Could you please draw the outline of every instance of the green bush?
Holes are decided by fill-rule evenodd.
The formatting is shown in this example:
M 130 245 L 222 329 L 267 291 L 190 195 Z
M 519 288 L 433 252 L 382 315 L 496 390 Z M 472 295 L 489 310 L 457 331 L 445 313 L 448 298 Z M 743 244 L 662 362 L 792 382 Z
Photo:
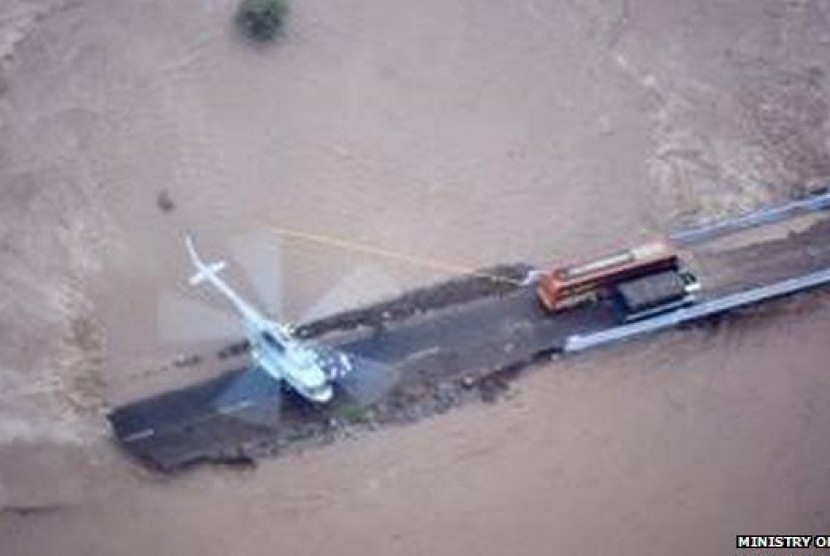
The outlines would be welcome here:
M 369 415 L 366 409 L 356 404 L 349 403 L 339 407 L 335 413 L 335 416 L 345 423 L 352 424 L 359 424 L 369 422 Z
M 261 41 L 268 41 L 277 37 L 282 30 L 285 18 L 288 12 L 288 8 L 285 0 L 242 0 L 236 15 L 236 22 L 245 34 L 250 38 Z

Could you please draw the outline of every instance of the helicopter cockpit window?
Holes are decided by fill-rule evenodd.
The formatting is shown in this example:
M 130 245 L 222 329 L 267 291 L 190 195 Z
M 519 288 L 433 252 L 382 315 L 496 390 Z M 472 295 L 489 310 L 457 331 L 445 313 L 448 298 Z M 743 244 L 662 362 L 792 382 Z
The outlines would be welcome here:
M 310 394 L 315 395 L 315 396 L 321 394 L 327 389 L 328 385 L 324 382 L 323 384 L 310 388 L 309 389 Z
M 279 342 L 276 339 L 270 332 L 265 331 L 260 335 L 266 344 L 268 346 L 282 352 L 284 351 L 284 346 Z

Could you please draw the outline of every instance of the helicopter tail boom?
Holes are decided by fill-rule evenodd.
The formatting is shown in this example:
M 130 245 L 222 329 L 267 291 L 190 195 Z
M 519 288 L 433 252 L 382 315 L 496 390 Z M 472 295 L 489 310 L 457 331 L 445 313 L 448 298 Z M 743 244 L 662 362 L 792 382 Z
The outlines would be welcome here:
M 192 262 L 197 271 L 189 278 L 189 283 L 194 286 L 207 281 L 220 291 L 234 306 L 242 315 L 247 322 L 254 323 L 260 327 L 265 318 L 244 300 L 219 277 L 218 273 L 226 267 L 225 261 L 220 261 L 209 263 L 202 261 L 196 250 L 194 240 L 190 234 L 186 234 L 185 238 L 186 246 Z
M 189 281 L 191 285 L 195 286 L 201 283 L 205 280 L 215 276 L 226 267 L 225 261 L 220 261 L 212 263 L 204 263 L 199 256 L 196 250 L 194 241 L 190 233 L 185 236 L 186 245 L 193 264 L 197 269 L 197 272 L 192 275 Z

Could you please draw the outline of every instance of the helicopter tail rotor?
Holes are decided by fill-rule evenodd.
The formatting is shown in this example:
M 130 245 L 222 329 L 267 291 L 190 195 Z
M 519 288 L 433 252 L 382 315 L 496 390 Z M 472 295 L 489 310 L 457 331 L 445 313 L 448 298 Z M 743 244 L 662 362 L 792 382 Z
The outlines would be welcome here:
M 196 249 L 194 240 L 192 234 L 188 233 L 185 237 L 186 246 L 192 262 L 198 271 L 192 275 L 189 281 L 192 286 L 198 285 L 210 277 L 215 276 L 226 267 L 225 261 L 220 261 L 212 263 L 206 263 L 202 261 Z
M 217 261 L 219 262 L 212 263 L 201 269 L 192 275 L 189 280 L 190 285 L 195 286 L 201 283 L 208 278 L 208 276 L 216 275 L 226 267 L 225 261 Z

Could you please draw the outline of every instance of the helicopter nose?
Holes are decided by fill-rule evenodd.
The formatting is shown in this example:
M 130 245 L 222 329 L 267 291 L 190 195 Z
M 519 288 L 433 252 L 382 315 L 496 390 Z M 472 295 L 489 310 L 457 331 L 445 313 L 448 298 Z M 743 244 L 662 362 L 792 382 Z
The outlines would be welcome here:
M 305 392 L 305 396 L 318 403 L 323 403 L 327 402 L 331 400 L 333 396 L 333 388 L 329 385 L 324 385 L 319 387 L 310 389 Z

